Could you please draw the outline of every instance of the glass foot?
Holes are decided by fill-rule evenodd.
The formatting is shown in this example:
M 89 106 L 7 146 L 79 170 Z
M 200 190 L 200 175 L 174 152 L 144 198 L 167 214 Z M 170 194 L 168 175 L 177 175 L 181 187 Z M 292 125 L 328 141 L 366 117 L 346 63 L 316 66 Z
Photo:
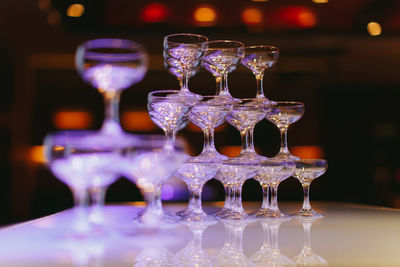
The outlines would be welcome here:
M 279 152 L 274 158 L 274 159 L 277 158 L 275 159 L 289 160 L 287 159 L 291 160 L 296 161 L 301 159 L 299 157 L 295 156 L 288 152 Z
M 207 214 L 203 211 L 199 212 L 189 211 L 190 210 L 186 210 L 179 214 L 180 221 L 183 222 L 213 222 L 217 220 L 214 217 Z
M 266 217 L 257 217 L 260 218 L 268 218 L 277 219 L 275 218 L 282 219 L 280 218 L 284 219 L 292 217 L 288 215 L 283 213 L 279 210 L 271 210 L 266 214 L 269 214 L 264 216 Z
M 246 212 L 242 211 L 232 211 L 228 213 L 227 214 L 222 216 L 218 216 L 219 219 L 224 220 L 243 220 L 247 218 L 250 218 L 248 214 Z
M 138 224 L 139 226 L 153 228 L 169 228 L 177 226 L 179 223 L 179 217 L 174 214 L 167 212 L 160 213 L 144 211 L 142 212 L 141 212 L 134 218 L 134 222 Z
M 196 160 L 206 162 L 208 162 L 223 161 L 228 159 L 228 157 L 219 153 L 220 152 L 214 151 L 202 151 L 196 158 Z
M 258 154 L 254 151 L 244 151 L 246 152 L 242 152 L 234 159 L 240 160 L 244 160 L 242 161 L 251 164 L 253 163 L 256 164 L 262 161 L 268 160 L 268 158 L 264 156 L 262 156 Z
M 322 218 L 325 217 L 321 214 L 314 211 L 313 209 L 309 210 L 303 210 L 303 209 L 298 212 L 299 213 L 293 214 L 290 216 L 293 218 Z

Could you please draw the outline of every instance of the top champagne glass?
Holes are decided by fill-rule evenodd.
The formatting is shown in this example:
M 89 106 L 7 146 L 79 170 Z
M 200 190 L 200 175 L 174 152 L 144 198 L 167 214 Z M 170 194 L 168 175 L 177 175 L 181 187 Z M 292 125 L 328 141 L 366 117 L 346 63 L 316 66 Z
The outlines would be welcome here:
M 207 44 L 208 38 L 204 36 L 195 34 L 185 33 L 181 33 L 177 34 L 172 34 L 165 37 L 163 42 L 164 52 L 167 54 L 163 56 L 171 60 L 175 60 L 176 68 L 178 68 L 182 74 L 182 86 L 180 92 L 182 94 L 189 95 L 189 96 L 194 94 L 189 91 L 188 84 L 189 78 L 194 69 L 195 69 L 199 66 L 201 58 L 207 49 Z
M 256 98 L 266 98 L 263 91 L 263 79 L 265 70 L 274 66 L 277 61 L 279 56 L 279 52 L 278 48 L 274 46 L 264 45 L 257 45 L 255 46 L 251 46 L 245 47 L 245 53 L 244 57 L 241 62 L 244 66 L 252 71 L 256 78 L 257 82 L 257 91 Z
M 119 101 L 121 92 L 131 86 L 141 81 L 144 77 L 146 73 L 148 65 L 148 57 L 144 47 L 140 44 L 129 40 L 119 39 L 94 39 L 86 42 L 78 46 L 75 57 L 75 61 L 77 69 L 82 78 L 96 88 L 103 95 L 105 103 L 105 119 L 102 126 L 102 131 L 108 134 L 117 135 L 123 132 L 119 122 Z
M 226 96 L 232 98 L 228 88 L 228 74 L 235 69 L 235 67 L 244 56 L 244 44 L 241 42 L 229 40 L 217 40 L 208 42 L 208 48 L 203 57 L 203 66 L 212 73 L 217 71 L 218 76 L 222 77 L 222 87 L 218 91 L 220 96 Z

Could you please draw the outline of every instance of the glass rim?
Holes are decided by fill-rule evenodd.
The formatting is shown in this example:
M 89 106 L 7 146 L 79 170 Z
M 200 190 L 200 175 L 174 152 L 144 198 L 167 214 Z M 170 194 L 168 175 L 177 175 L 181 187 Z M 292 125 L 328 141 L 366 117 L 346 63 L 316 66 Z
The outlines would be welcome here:
M 203 35 L 190 33 L 173 33 L 175 34 L 170 34 L 166 36 L 165 36 L 163 41 L 172 44 L 181 44 L 194 45 L 198 44 L 200 45 L 204 43 L 208 42 L 208 37 L 207 37 Z M 174 37 L 177 36 L 187 36 L 196 37 L 200 39 L 200 38 L 204 38 L 206 40 L 203 42 L 195 42 L 185 43 L 173 41 L 169 41 L 166 39 L 170 37 Z
M 175 102 L 179 102 L 187 104 L 189 101 L 189 99 L 184 96 L 180 95 L 180 90 L 159 90 L 157 91 L 153 91 L 148 94 L 148 99 L 157 99 L 168 100 L 172 100 Z M 170 98 L 169 96 L 170 94 L 174 94 L 181 97 L 175 98 Z M 155 94 L 166 94 L 164 95 L 157 95 Z
M 302 102 L 296 101 L 269 101 L 271 102 L 271 106 L 283 106 L 281 105 L 288 106 L 304 106 L 306 105 Z
M 246 46 L 244 47 L 245 51 L 247 49 L 265 48 L 273 49 L 269 52 L 275 52 L 273 51 L 279 52 L 279 48 L 277 46 L 271 45 L 251 45 L 250 46 Z
M 295 161 L 297 165 L 297 163 L 304 163 L 308 164 L 313 163 L 317 163 L 317 162 L 319 163 L 328 164 L 328 163 L 327 159 L 323 159 L 319 158 L 320 159 L 300 159 Z
M 82 48 L 91 49 L 101 48 L 130 49 L 141 49 L 145 50 L 145 47 L 140 43 L 126 39 L 116 38 L 101 38 L 99 39 L 94 39 L 88 40 L 82 43 L 78 46 L 78 49 L 82 47 Z M 108 54 L 106 53 L 98 53 L 101 54 Z
M 208 50 L 222 50 L 237 49 L 244 48 L 245 46 L 243 42 L 234 40 L 211 40 L 213 41 L 208 41 L 206 42 L 208 46 Z M 238 46 L 232 47 L 218 47 L 212 48 L 214 47 L 210 47 L 210 44 L 217 44 L 215 43 L 228 44 L 226 43 L 231 43 L 236 45 Z

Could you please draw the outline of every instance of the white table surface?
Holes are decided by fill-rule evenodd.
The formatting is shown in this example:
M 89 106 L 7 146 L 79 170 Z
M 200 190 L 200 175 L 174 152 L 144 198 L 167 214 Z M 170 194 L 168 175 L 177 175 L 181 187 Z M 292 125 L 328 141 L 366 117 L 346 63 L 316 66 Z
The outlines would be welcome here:
M 188 227 L 184 223 L 174 228 L 158 231 L 133 228 L 132 217 L 143 208 L 140 204 L 110 205 L 105 208 L 105 214 L 108 222 L 116 227 L 118 234 L 86 240 L 67 240 L 62 237 L 71 221 L 71 209 L 50 216 L 0 229 L 0 266 L 149 266 L 166 266 L 170 263 L 174 264 L 174 255 L 188 245 L 192 235 Z M 329 266 L 400 266 L 400 210 L 345 203 L 312 202 L 313 207 L 318 211 L 323 213 L 325 217 L 313 223 L 311 230 L 311 245 L 314 252 L 326 260 Z M 305 241 L 305 237 L 302 225 L 298 220 L 293 219 L 281 224 L 279 230 L 279 250 L 286 257 L 292 259 L 300 252 Z M 222 221 L 206 228 L 203 234 L 202 247 L 210 262 L 215 261 L 216 255 L 221 254 L 221 249 L 228 238 L 226 229 Z M 263 240 L 263 229 L 259 220 L 247 224 L 243 232 L 241 241 L 244 255 L 247 259 L 261 248 Z M 292 214 L 300 207 L 300 203 L 280 203 L 281 210 Z M 175 212 L 184 208 L 187 204 L 164 204 L 164 209 Z M 246 211 L 252 211 L 258 209 L 259 203 L 244 203 Z M 205 204 L 207 212 L 222 203 Z M 227 259 L 235 261 L 233 255 L 226 255 Z M 165 261 L 156 259 L 165 254 Z M 175 262 L 175 267 L 184 265 Z M 263 264 L 262 266 L 280 266 Z M 228 266 L 235 266 L 231 262 Z

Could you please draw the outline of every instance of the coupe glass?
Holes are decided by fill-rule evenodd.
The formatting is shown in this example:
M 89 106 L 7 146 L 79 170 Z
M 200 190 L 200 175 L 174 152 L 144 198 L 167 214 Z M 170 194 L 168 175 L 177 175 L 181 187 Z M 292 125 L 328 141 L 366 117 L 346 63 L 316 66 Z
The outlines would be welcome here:
M 215 178 L 228 186 L 231 190 L 231 194 L 229 203 L 230 205 L 225 211 L 214 214 L 219 218 L 229 220 L 241 220 L 247 217 L 247 213 L 244 211 L 242 203 L 242 187 L 245 181 L 255 176 L 257 172 L 258 167 L 257 165 L 253 165 L 239 158 L 231 158 L 224 161 L 219 168 L 218 174 Z
M 165 146 L 165 141 L 153 140 L 144 138 L 135 144 L 120 151 L 123 158 L 121 165 L 121 174 L 137 184 L 143 195 L 146 201 L 146 209 L 136 217 L 136 221 L 144 223 L 145 226 L 156 227 L 166 226 L 177 223 L 177 219 L 174 215 L 165 214 L 162 208 L 161 197 L 161 189 L 162 183 L 173 175 L 187 158 L 186 154 L 177 147 Z
M 204 143 L 202 153 L 197 157 L 206 161 L 221 161 L 229 158 L 217 152 L 214 143 L 214 129 L 223 123 L 231 112 L 233 107 L 233 103 L 231 99 L 219 99 L 219 96 L 203 96 L 202 100 L 197 101 L 189 113 L 188 117 L 190 121 L 196 125 L 201 128 L 204 134 Z
M 201 61 L 201 66 L 210 72 L 214 77 L 216 81 L 216 95 L 219 95 L 224 88 L 223 80 L 223 76 L 222 75 L 218 70 L 218 69 L 215 65 L 211 65 L 211 64 L 204 60 Z M 237 65 L 231 65 L 228 69 L 228 74 L 229 74 L 234 71 L 237 67 Z
M 324 216 L 318 213 L 313 210 L 310 204 L 309 195 L 309 191 L 311 182 L 315 179 L 324 174 L 327 169 L 328 165 L 327 161 L 323 159 L 302 159 L 296 162 L 296 169 L 293 175 L 302 185 L 304 193 L 304 199 L 302 209 L 297 213 L 291 216 L 298 217 L 307 217 L 320 218 Z
M 266 157 L 261 156 L 255 152 L 254 148 L 253 135 L 255 125 L 260 121 L 267 115 L 270 110 L 270 101 L 266 99 L 254 98 L 250 98 L 248 99 L 242 99 L 234 101 L 233 106 L 232 112 L 228 115 L 227 120 L 230 124 L 236 128 L 240 133 L 242 142 L 242 146 L 241 151 L 238 157 L 244 159 L 248 162 L 257 162 L 261 160 L 265 160 Z
M 173 266 L 192 267 L 192 266 L 201 267 L 206 267 L 213 266 L 209 256 L 207 254 L 202 248 L 202 240 L 203 232 L 211 225 L 215 224 L 217 222 L 186 222 L 185 224 L 188 226 L 192 234 L 192 235 L 186 247 L 176 253 L 173 258 Z
M 250 259 L 246 257 L 243 251 L 243 233 L 248 224 L 254 222 L 247 220 L 235 221 L 225 220 L 223 221 L 225 228 L 225 241 L 223 247 L 213 256 L 212 261 L 213 265 L 209 266 L 222 267 L 228 266 L 247 267 L 255 267 L 254 263 L 252 263 Z
M 260 220 L 263 229 L 264 239 L 263 245 L 261 246 L 260 250 L 253 254 L 250 258 L 255 265 L 256 266 L 275 266 L 290 267 L 294 267 L 297 265 L 291 259 L 281 253 L 279 247 L 279 229 L 281 224 L 290 220 L 290 218 L 285 218 L 273 219 L 264 219 Z
M 176 67 L 182 74 L 182 86 L 179 94 L 189 95 L 193 96 L 194 94 L 189 91 L 188 84 L 191 72 L 199 66 L 201 58 L 207 49 L 207 44 L 208 38 L 204 36 L 195 34 L 185 33 L 181 33 L 177 34 L 172 34 L 165 37 L 163 43 L 164 50 L 168 59 L 173 60 L 177 60 L 173 62 Z
M 183 77 L 182 70 L 180 66 L 180 62 L 176 59 L 172 57 L 167 53 L 163 49 L 164 65 L 164 66 L 168 71 L 169 72 L 176 77 L 179 83 L 180 88 L 182 89 L 183 87 Z M 190 69 L 188 75 L 188 79 L 195 75 L 200 67 L 195 67 L 197 68 Z
M 304 104 L 300 102 L 275 102 L 271 104 L 271 111 L 267 114 L 266 118 L 277 126 L 280 131 L 281 135 L 281 147 L 279 153 L 275 156 L 284 159 L 288 158 L 298 160 L 299 158 L 291 154 L 288 149 L 287 140 L 287 131 L 289 126 L 293 123 L 297 121 L 303 116 L 304 112 Z
M 77 49 L 75 59 L 76 66 L 79 73 L 83 79 L 97 89 L 103 96 L 105 104 L 105 117 L 101 131 L 111 134 L 117 134 L 124 133 L 119 123 L 119 103 L 121 92 L 131 86 L 141 81 L 144 77 L 146 73 L 148 65 L 148 57 L 144 47 L 140 44 L 132 41 L 121 39 L 94 39 L 81 44 Z
M 329 265 L 327 261 L 322 257 L 316 254 L 313 250 L 311 246 L 311 228 L 313 223 L 317 220 L 319 219 L 310 217 L 312 218 L 302 217 L 304 218 L 298 218 L 298 219 L 302 224 L 304 232 L 304 242 L 302 250 L 293 259 L 297 265 L 298 266 L 327 266 Z
M 187 120 L 187 116 L 189 112 L 195 103 L 191 97 L 182 96 L 178 90 L 163 90 L 159 91 L 154 91 L 149 93 L 147 107 L 148 107 L 149 115 L 153 122 L 157 125 L 164 131 L 167 138 L 166 147 L 172 147 L 175 140 L 176 132 L 181 129 L 183 124 L 186 124 Z
M 244 57 L 241 62 L 242 64 L 253 72 L 257 81 L 257 91 L 256 98 L 266 98 L 264 94 L 263 87 L 263 79 L 265 70 L 274 66 L 277 61 L 279 57 L 279 52 L 278 48 L 274 46 L 264 45 L 257 45 L 245 47 L 245 52 Z
M 116 169 L 112 168 L 120 159 L 118 152 L 118 148 L 106 142 L 105 138 L 98 138 L 91 132 L 79 132 L 65 131 L 46 135 L 44 140 L 45 156 L 47 164 L 54 175 L 68 186 L 72 192 L 74 199 L 74 212 L 72 236 L 83 237 L 90 234 L 92 228 L 89 221 L 89 209 L 88 211 L 89 197 L 88 190 L 98 187 L 105 188 L 119 177 Z M 102 223 L 102 220 L 96 220 L 96 223 Z
M 258 211 L 252 214 L 255 218 L 285 218 L 290 216 L 282 213 L 279 209 L 278 204 L 278 200 L 277 195 L 279 183 L 284 180 L 290 177 L 294 172 L 296 167 L 295 162 L 289 160 L 285 160 L 278 158 L 273 158 L 261 162 L 256 176 L 254 178 L 263 186 L 263 190 L 268 190 L 269 186 L 271 190 L 271 200 L 269 208 L 264 208 L 262 204 L 261 208 Z M 264 198 L 266 195 L 264 192 Z M 266 183 L 268 186 L 267 188 Z
M 194 222 L 199 221 L 212 221 L 216 219 L 208 215 L 204 212 L 202 208 L 201 195 L 204 184 L 215 176 L 218 170 L 218 164 L 211 161 L 205 162 L 197 157 L 192 157 L 187 160 L 179 169 L 176 173 L 176 176 L 182 180 L 188 185 L 189 191 L 189 204 L 186 210 L 179 212 L 178 213 L 182 221 Z
M 222 87 L 219 93 L 220 96 L 226 96 L 232 98 L 231 94 L 229 93 L 228 82 L 228 75 L 236 66 L 243 57 L 244 53 L 244 45 L 242 42 L 227 40 L 219 40 L 207 42 L 208 48 L 204 54 L 202 61 L 204 66 L 213 74 L 213 71 L 218 73 L 218 76 L 222 77 Z

